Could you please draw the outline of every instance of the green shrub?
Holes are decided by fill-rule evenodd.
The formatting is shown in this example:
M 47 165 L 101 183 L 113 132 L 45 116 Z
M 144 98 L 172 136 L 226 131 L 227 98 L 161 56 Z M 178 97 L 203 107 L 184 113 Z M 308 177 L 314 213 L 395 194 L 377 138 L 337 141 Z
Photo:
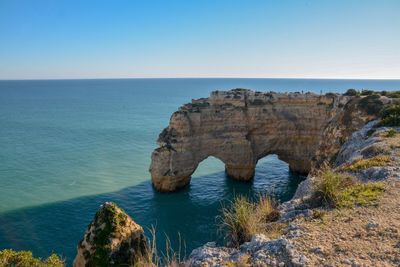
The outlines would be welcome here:
M 355 182 L 352 177 L 340 173 L 336 173 L 326 166 L 320 172 L 317 178 L 318 179 L 315 185 L 314 197 L 311 199 L 321 205 L 337 208 L 350 208 L 356 206 L 370 205 L 375 203 L 378 198 L 383 194 L 385 187 L 383 182 L 375 182 L 365 183 Z
M 342 95 L 349 96 L 356 96 L 360 94 L 356 89 L 349 89 Z
M 389 137 L 388 138 L 396 136 L 397 132 L 396 130 L 392 128 L 393 129 L 391 129 L 386 133 L 385 137 Z
M 386 96 L 392 98 L 400 98 L 400 91 L 388 91 L 390 92 L 386 92 Z
M 353 171 L 353 172 L 373 167 L 386 166 L 391 160 L 389 156 L 385 155 L 379 155 L 371 158 L 355 160 L 354 162 L 349 165 L 344 167 L 343 169 L 347 171 Z
M 230 245 L 237 247 L 241 244 L 250 240 L 253 235 L 257 233 L 266 233 L 277 230 L 277 227 L 266 228 L 267 223 L 275 221 L 279 218 L 279 214 L 277 210 L 277 203 L 271 198 L 267 196 L 261 197 L 259 198 L 258 202 L 253 202 L 243 196 L 239 196 L 234 198 L 229 207 L 225 207 L 222 209 L 221 222 L 221 228 L 225 233 L 225 238 L 229 241 Z
M 375 94 L 375 93 L 377 93 L 372 90 L 362 90 L 361 93 L 362 96 L 367 96 Z
M 376 130 L 375 129 L 371 129 L 367 131 L 366 135 L 367 137 L 371 137 L 374 133 Z
M 374 95 L 369 95 L 360 99 L 359 103 L 359 107 L 360 107 L 368 113 L 366 114 L 373 115 L 378 115 L 381 110 L 383 106 L 383 104 L 381 100 L 380 101 L 380 96 L 376 94 L 372 94 Z
M 325 165 L 317 175 L 317 180 L 314 186 L 315 190 L 314 191 L 314 195 L 313 199 L 317 201 L 318 205 L 325 205 L 335 207 L 337 202 L 339 201 L 339 195 L 341 191 L 350 186 L 354 184 L 353 178 L 349 176 L 340 173 L 336 173 L 332 171 L 332 169 Z
M 61 267 L 65 266 L 64 261 L 60 259 L 60 257 L 55 254 L 53 254 L 46 259 L 34 258 L 32 252 L 28 251 L 16 251 L 9 249 L 4 250 L 0 251 L 0 266 L 4 266 L 27 267 Z
M 372 183 L 361 184 L 357 184 L 343 190 L 339 195 L 337 206 L 341 208 L 350 208 L 356 206 L 363 206 L 370 205 L 374 204 L 383 193 L 385 191 L 385 187 L 384 183 L 380 182 L 370 182 Z
M 383 108 L 380 113 L 381 119 L 380 125 L 383 126 L 400 126 L 400 104 L 391 104 L 393 105 L 389 105 Z

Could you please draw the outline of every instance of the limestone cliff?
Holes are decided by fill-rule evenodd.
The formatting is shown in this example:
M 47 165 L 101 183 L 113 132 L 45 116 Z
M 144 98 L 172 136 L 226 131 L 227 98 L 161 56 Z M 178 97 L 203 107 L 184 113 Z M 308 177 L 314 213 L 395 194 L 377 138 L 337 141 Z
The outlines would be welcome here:
M 183 106 L 173 114 L 168 127 L 163 130 L 158 139 L 159 147 L 153 152 L 150 170 L 154 187 L 160 191 L 173 191 L 188 184 L 192 174 L 196 169 L 199 163 L 208 157 L 213 156 L 224 162 L 227 175 L 235 179 L 248 181 L 253 177 L 256 165 L 258 160 L 269 154 L 277 154 L 280 159 L 288 163 L 291 170 L 298 173 L 307 174 L 311 169 L 314 163 L 320 163 L 338 152 L 340 146 L 351 133 L 363 126 L 365 122 L 376 117 L 376 112 L 368 112 L 370 107 L 366 104 L 366 108 L 357 108 L 363 98 L 334 94 L 318 95 L 310 93 L 264 93 L 241 89 L 235 89 L 228 91 L 218 91 L 212 92 L 210 97 L 194 100 L 189 104 Z M 373 104 L 382 101 L 375 98 Z
M 151 175 L 155 186 L 160 191 L 172 191 L 189 183 L 191 175 L 202 160 L 209 156 L 214 156 L 225 162 L 227 174 L 236 179 L 251 180 L 257 160 L 268 154 L 276 154 L 288 163 L 293 171 L 305 173 L 310 172 L 305 181 L 301 183 L 293 199 L 280 204 L 277 210 L 278 217 L 272 222 L 263 221 L 264 234 L 255 234 L 250 241 L 242 244 L 238 247 L 218 247 L 214 241 L 192 251 L 189 258 L 172 266 L 204 267 L 224 266 L 399 266 L 400 262 L 400 156 L 400 127 L 383 127 L 378 115 L 384 105 L 394 103 L 399 100 L 379 95 L 361 96 L 298 94 L 259 93 L 241 89 L 224 92 L 213 92 L 209 98 L 196 100 L 182 107 L 172 115 L 169 126 L 161 133 L 158 141 L 161 146 L 152 153 Z M 89 226 L 84 238 L 79 244 L 74 266 L 135 266 L 135 260 L 146 253 L 147 247 L 142 228 L 114 204 L 105 204 Z M 322 204 L 318 187 L 324 175 L 332 176 L 336 194 L 341 194 L 342 200 L 350 206 L 333 206 Z M 267 235 L 271 229 L 277 229 L 278 238 Z M 320 167 L 326 162 L 330 163 L 329 172 Z M 150 262 L 141 262 L 140 266 L 155 266 Z M 347 187 L 342 188 L 338 185 L 342 179 Z
M 383 184 L 384 192 L 380 197 L 367 204 L 362 201 L 350 208 L 337 208 L 315 207 L 313 195 L 315 191 L 316 182 L 319 178 L 313 175 L 309 175 L 292 200 L 282 203 L 279 208 L 281 216 L 278 222 L 287 224 L 278 238 L 272 239 L 263 234 L 255 234 L 251 241 L 243 244 L 238 248 L 219 247 L 214 243 L 210 242 L 199 248 L 192 251 L 186 266 L 194 267 L 241 266 L 374 266 L 400 266 L 400 128 L 379 127 L 378 121 L 372 121 L 354 133 L 340 148 L 335 161 L 332 165 L 334 171 L 350 177 L 359 183 L 355 188 L 360 189 L 372 184 Z M 347 196 L 353 200 L 357 197 L 368 199 L 373 194 L 370 190 L 362 194 L 356 190 Z
M 138 258 L 147 253 L 147 242 L 142 227 L 134 222 L 125 212 L 113 203 L 106 202 L 96 214 L 94 219 L 88 227 L 83 239 L 79 242 L 77 250 L 77 255 L 74 261 L 74 267 L 127 266 L 134 266 Z

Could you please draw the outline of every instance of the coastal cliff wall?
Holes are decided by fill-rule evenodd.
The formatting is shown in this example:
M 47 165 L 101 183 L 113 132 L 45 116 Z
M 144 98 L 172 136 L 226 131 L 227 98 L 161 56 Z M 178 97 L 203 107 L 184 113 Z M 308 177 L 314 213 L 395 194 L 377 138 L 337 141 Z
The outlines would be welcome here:
M 399 242 L 400 172 L 399 164 L 400 146 L 400 100 L 376 94 L 350 97 L 334 94 L 327 95 L 258 93 L 245 90 L 233 90 L 228 92 L 213 92 L 210 98 L 197 100 L 184 106 L 172 116 L 170 124 L 159 137 L 160 147 L 153 152 L 152 175 L 156 168 L 169 168 L 167 174 L 160 176 L 162 185 L 175 190 L 181 181 L 188 182 L 199 161 L 210 155 L 217 156 L 227 164 L 227 173 L 232 176 L 228 163 L 235 162 L 256 162 L 261 157 L 270 153 L 278 154 L 280 158 L 286 160 L 294 171 L 310 171 L 307 179 L 300 184 L 294 197 L 288 201 L 275 206 L 265 206 L 266 200 L 240 207 L 251 210 L 244 219 L 259 224 L 256 232 L 252 232 L 251 237 L 237 243 L 227 242 L 227 246 L 219 246 L 214 242 L 210 242 L 192 251 L 187 259 L 171 258 L 160 259 L 153 251 L 154 247 L 143 235 L 143 229 L 114 204 L 105 204 L 97 214 L 79 245 L 75 266 L 85 266 L 89 262 L 98 260 L 99 250 L 106 266 L 112 266 L 116 262 L 129 266 L 297 266 L 347 265 L 356 266 L 398 266 L 400 262 Z M 260 207 L 268 207 L 269 213 L 258 221 L 253 216 L 259 216 Z M 179 180 L 179 170 L 188 171 L 188 180 Z M 104 227 L 104 222 L 111 222 L 111 227 Z M 249 230 L 240 226 L 240 233 Z M 104 242 L 98 244 L 99 235 Z M 237 174 L 247 174 L 240 169 Z
M 324 131 L 330 122 L 343 108 L 352 97 L 336 94 L 318 95 L 310 93 L 264 93 L 241 89 L 236 89 L 228 91 L 213 91 L 209 98 L 196 99 L 180 108 L 172 116 L 168 127 L 163 130 L 158 139 L 159 147 L 153 152 L 150 170 L 154 187 L 160 191 L 173 191 L 188 184 L 191 176 L 201 161 L 210 156 L 220 159 L 225 165 L 226 172 L 229 177 L 239 180 L 250 180 L 254 175 L 255 167 L 258 160 L 270 154 L 276 154 L 282 160 L 288 163 L 291 170 L 298 173 L 307 174 L 311 168 L 318 149 L 324 135 Z

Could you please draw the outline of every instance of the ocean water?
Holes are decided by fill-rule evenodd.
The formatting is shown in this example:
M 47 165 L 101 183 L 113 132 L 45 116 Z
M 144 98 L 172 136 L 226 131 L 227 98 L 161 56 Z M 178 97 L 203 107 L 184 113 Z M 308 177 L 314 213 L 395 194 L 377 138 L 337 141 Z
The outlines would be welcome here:
M 187 252 L 206 242 L 221 238 L 217 233 L 217 218 L 221 206 L 237 194 L 255 195 L 260 192 L 271 192 L 282 201 L 290 199 L 303 177 L 291 174 L 286 164 L 273 155 L 268 156 L 258 162 L 254 180 L 250 183 L 235 182 L 225 177 L 223 164 L 215 158 L 209 158 L 203 162 L 193 176 L 190 186 L 174 194 L 161 194 L 154 191 L 150 182 L 149 168 L 151 151 L 155 148 L 157 136 L 168 123 L 170 116 L 178 107 L 194 98 L 207 97 L 211 91 L 241 87 L 262 91 L 281 91 L 344 92 L 347 88 L 387 90 L 400 90 L 400 80 L 340 80 L 286 79 L 118 79 L 114 80 L 64 80 L 30 81 L 0 81 L 0 249 L 7 248 L 32 250 L 35 255 L 44 257 L 52 252 L 60 253 L 70 265 L 75 255 L 77 244 L 100 204 L 106 201 L 113 201 L 125 209 L 136 221 L 147 229 L 152 225 L 156 226 L 160 244 L 162 248 L 164 233 L 169 236 L 173 245 L 177 246 L 178 232 L 185 241 Z

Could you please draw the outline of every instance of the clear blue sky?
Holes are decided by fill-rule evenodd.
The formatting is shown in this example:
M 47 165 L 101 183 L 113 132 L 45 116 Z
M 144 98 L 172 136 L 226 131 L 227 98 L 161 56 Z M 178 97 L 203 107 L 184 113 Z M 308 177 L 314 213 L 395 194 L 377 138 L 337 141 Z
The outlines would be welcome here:
M 360 0 L 326 1 L 278 0 L 274 1 L 234 0 L 158 0 L 127 1 L 75 0 L 0 0 L 0 79 L 80 78 L 133 77 L 265 77 L 400 78 L 400 0 Z

